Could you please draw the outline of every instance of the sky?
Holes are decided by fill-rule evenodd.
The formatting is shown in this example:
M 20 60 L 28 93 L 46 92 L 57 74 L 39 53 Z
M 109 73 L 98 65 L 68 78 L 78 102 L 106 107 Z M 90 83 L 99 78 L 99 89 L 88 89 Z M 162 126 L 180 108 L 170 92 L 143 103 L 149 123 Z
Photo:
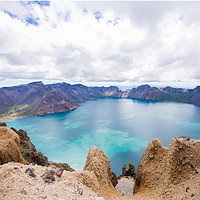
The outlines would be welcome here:
M 121 2 L 117 1 L 105 2 L 106 1 L 98 2 L 85 1 L 81 2 L 55 1 L 24 1 L 19 2 L 11 1 L 0 1 L 0 87 L 32 82 L 35 81 L 43 81 L 44 83 L 67 82 L 72 84 L 77 83 L 81 83 L 89 86 L 116 85 L 122 87 L 145 84 L 146 83 L 156 86 L 193 87 L 200 84 L 200 2 L 161 2 L 155 1 L 139 2 L 133 1 Z

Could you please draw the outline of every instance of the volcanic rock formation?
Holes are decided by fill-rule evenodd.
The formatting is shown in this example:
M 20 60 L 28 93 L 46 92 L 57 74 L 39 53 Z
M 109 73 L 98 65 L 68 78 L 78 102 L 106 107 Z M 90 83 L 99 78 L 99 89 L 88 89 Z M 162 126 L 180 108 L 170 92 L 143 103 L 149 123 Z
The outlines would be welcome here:
M 173 199 L 191 199 L 192 194 L 196 196 L 194 199 L 200 199 L 200 192 L 196 189 L 200 187 L 200 174 L 199 176 L 200 168 L 200 141 L 190 140 L 186 138 L 182 137 L 183 138 L 173 138 L 170 143 L 169 148 L 164 148 L 161 144 L 161 142 L 157 139 L 152 140 L 145 151 L 143 155 L 137 170 L 135 184 L 134 189 L 134 193 L 148 193 L 152 195 L 159 195 L 162 200 L 162 198 Z M 189 193 L 187 187 L 191 188 Z
M 0 126 L 0 164 L 2 164 L 10 162 L 17 162 L 25 164 L 29 164 L 27 163 L 29 162 L 25 161 L 20 152 L 20 139 L 18 135 L 12 130 L 4 126 Z
M 130 176 L 134 178 L 135 178 L 135 167 L 133 162 L 131 162 L 133 161 L 129 162 L 129 166 L 128 166 L 125 164 L 122 169 L 122 176 Z
M 89 187 L 100 196 L 102 196 L 106 199 L 112 200 L 113 199 L 117 197 L 118 197 L 119 199 L 120 195 L 114 187 L 112 182 L 113 174 L 110 169 L 110 162 L 108 158 L 103 151 L 96 147 L 97 146 L 92 146 L 89 151 L 87 158 L 87 159 L 83 172 L 78 175 L 80 181 L 84 184 Z

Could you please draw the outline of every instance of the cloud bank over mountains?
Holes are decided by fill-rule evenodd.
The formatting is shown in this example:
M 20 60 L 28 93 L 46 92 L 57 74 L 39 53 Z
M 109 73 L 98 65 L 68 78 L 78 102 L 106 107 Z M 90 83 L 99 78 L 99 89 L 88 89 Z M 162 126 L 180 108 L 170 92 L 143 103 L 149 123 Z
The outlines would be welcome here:
M 71 82 L 91 82 L 96 84 L 100 83 L 111 82 L 131 83 L 136 82 L 176 82 L 180 81 L 187 82 L 198 82 L 200 79 L 200 16 L 199 12 L 200 8 L 200 2 L 0 2 L 0 81 L 9 81 L 9 79 L 22 80 L 55 80 Z

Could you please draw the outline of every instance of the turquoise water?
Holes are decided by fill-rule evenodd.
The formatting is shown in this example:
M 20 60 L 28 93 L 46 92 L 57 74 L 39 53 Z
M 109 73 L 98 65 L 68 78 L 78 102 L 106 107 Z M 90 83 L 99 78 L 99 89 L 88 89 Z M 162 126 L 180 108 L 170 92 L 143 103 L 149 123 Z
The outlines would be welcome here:
M 186 104 L 146 101 L 129 99 L 113 98 L 99 98 L 81 103 L 79 108 L 69 113 L 58 113 L 42 116 L 30 117 L 7 122 L 8 126 L 26 130 L 32 141 L 35 145 L 38 151 L 40 151 L 52 161 L 69 163 L 71 167 L 77 170 L 82 170 L 84 166 L 90 146 L 94 145 L 103 150 L 109 158 L 111 162 L 111 168 L 118 176 L 121 172 L 121 169 L 124 164 L 133 161 L 137 167 L 141 158 L 142 154 L 150 141 L 154 138 L 159 138 L 164 146 L 168 146 L 171 138 L 184 135 L 189 136 L 194 139 L 200 139 L 200 107 L 192 105 Z

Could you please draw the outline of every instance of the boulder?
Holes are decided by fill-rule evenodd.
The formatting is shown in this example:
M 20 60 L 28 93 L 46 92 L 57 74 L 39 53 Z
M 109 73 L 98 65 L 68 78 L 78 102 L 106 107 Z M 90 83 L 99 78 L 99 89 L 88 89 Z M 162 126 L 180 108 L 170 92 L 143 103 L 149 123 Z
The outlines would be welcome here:
M 35 170 L 32 168 L 28 168 L 25 170 L 25 174 L 26 173 L 31 177 L 37 178 L 36 177 L 36 176 L 34 172 Z
M 56 176 L 58 176 L 60 178 L 62 175 L 64 171 L 64 168 L 60 168 L 55 171 Z
M 0 164 L 4 164 L 10 162 L 18 162 L 24 164 L 28 164 L 28 163 L 22 156 L 20 152 L 20 139 L 18 135 L 12 130 L 11 129 L 4 126 L 0 126 Z
M 55 177 L 55 171 L 53 170 L 49 170 L 47 171 L 41 176 L 45 183 L 52 183 L 56 180 Z
M 122 176 L 126 176 L 129 170 L 129 167 L 125 164 L 122 168 Z

